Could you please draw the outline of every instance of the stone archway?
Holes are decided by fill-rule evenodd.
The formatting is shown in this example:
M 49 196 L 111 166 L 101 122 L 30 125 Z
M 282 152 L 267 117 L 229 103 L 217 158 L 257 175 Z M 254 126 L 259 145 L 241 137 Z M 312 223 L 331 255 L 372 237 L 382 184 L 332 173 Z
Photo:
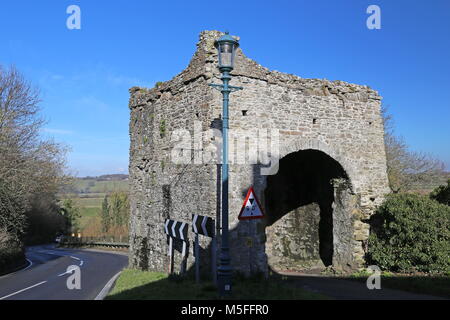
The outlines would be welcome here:
M 323 151 L 311 148 L 289 153 L 280 160 L 277 174 L 267 177 L 265 185 L 264 198 L 267 219 L 266 234 L 266 250 L 269 265 L 276 270 L 292 270 L 321 269 L 328 266 L 343 269 L 353 268 L 354 231 L 353 227 L 354 223 L 352 213 L 358 204 L 352 189 L 351 180 L 347 172 L 338 161 Z

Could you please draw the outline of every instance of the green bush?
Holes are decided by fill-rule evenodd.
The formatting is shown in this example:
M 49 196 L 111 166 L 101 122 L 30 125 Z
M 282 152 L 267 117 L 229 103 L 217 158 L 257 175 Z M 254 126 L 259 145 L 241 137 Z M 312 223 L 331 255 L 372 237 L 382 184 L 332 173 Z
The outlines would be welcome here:
M 440 186 L 433 190 L 431 194 L 430 193 L 430 198 L 435 200 L 443 204 L 450 206 L 450 179 L 449 179 L 446 186 L 444 185 Z
M 53 242 L 57 235 L 65 233 L 68 225 L 67 216 L 62 215 L 60 206 L 53 195 L 45 194 L 40 194 L 31 198 L 29 208 L 26 213 L 28 227 L 27 227 L 24 239 L 26 245 L 35 245 Z
M 378 265 L 381 269 L 397 272 L 413 272 L 446 273 L 450 271 L 450 207 L 439 203 L 425 196 L 410 194 L 394 194 L 387 197 L 385 201 L 378 209 L 373 221 L 372 233 L 369 238 L 369 244 L 368 261 L 372 264 Z

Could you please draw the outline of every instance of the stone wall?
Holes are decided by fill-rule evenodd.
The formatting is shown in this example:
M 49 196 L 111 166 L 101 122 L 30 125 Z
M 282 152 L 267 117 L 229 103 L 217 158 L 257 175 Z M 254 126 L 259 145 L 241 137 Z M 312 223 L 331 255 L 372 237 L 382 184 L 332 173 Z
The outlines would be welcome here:
M 245 89 L 232 94 L 230 105 L 230 129 L 279 129 L 280 158 L 302 150 L 316 150 L 324 153 L 341 165 L 345 173 L 347 187 L 333 204 L 335 256 L 332 263 L 338 267 L 344 264 L 353 268 L 363 263 L 363 243 L 368 237 L 369 227 L 365 222 L 388 191 L 382 120 L 380 114 L 380 95 L 369 87 L 337 81 L 301 78 L 297 76 L 268 70 L 246 57 L 239 48 L 231 84 Z M 219 221 L 217 163 L 202 163 L 199 151 L 206 149 L 207 145 L 191 144 L 193 164 L 173 164 L 172 151 L 177 141 L 171 141 L 171 133 L 177 129 L 188 129 L 194 137 L 196 132 L 220 127 L 222 108 L 221 93 L 208 86 L 209 83 L 221 83 L 214 41 L 222 35 L 216 31 L 201 32 L 197 49 L 188 67 L 174 78 L 151 89 L 133 87 L 130 91 L 130 131 L 131 229 L 131 266 L 162 271 L 168 269 L 167 250 L 167 239 L 163 231 L 163 222 L 167 217 L 189 223 L 193 213 L 210 216 Z M 246 191 L 253 185 L 262 205 L 266 207 L 267 176 L 261 175 L 260 165 L 240 164 L 235 162 L 230 165 L 230 229 L 232 263 L 235 269 L 247 274 L 260 271 L 267 272 L 266 246 L 271 249 L 282 237 L 296 244 L 298 235 L 293 235 L 292 228 L 297 222 L 307 229 L 301 213 L 294 218 L 287 215 L 281 219 L 276 234 L 272 234 L 267 220 L 241 222 L 237 219 Z M 239 156 L 254 147 L 251 141 L 249 146 L 238 145 L 236 151 Z M 208 253 L 209 239 L 201 239 L 204 252 Z M 188 266 L 194 262 L 191 245 Z M 338 253 L 343 250 L 346 262 L 342 263 Z M 281 251 L 299 253 L 299 247 Z M 304 237 L 314 237 L 315 228 L 311 227 L 311 232 Z M 305 207 L 293 208 L 299 212 L 308 211 Z M 341 241 L 351 244 L 339 247 Z M 274 261 L 293 260 L 288 257 Z M 343 228 L 338 219 L 345 220 Z M 179 265 L 179 253 L 175 265 Z M 265 212 L 270 219 L 271 212 Z

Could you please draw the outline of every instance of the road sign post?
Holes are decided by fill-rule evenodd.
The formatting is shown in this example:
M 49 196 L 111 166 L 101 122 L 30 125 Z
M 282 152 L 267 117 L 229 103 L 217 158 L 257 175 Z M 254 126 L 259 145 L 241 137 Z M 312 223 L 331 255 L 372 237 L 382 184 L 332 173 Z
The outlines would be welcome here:
M 173 238 L 171 236 L 167 236 L 169 237 L 169 247 L 168 251 L 169 261 L 169 274 L 171 274 L 173 273 L 174 265 L 174 258 L 173 242 Z
M 169 239 L 169 253 L 168 251 L 170 261 L 169 264 L 169 273 L 172 274 L 174 270 L 174 252 L 173 239 L 177 239 L 182 240 L 182 258 L 181 269 L 180 273 L 183 274 L 186 272 L 187 258 L 187 249 L 188 235 L 187 237 L 188 226 L 186 223 L 168 219 L 166 219 L 164 225 L 164 232 L 168 235 Z
M 196 277 L 196 283 L 200 282 L 200 257 L 199 234 L 211 238 L 211 266 L 213 278 L 213 281 L 216 285 L 217 281 L 217 274 L 216 249 L 215 226 L 215 222 L 212 218 L 198 215 L 194 214 L 192 217 L 192 230 L 195 234 L 195 238 L 194 249 L 195 255 Z
M 181 270 L 181 274 L 184 274 L 186 272 L 187 264 L 187 241 L 183 241 L 182 244 L 182 257 Z
M 199 248 L 199 235 L 197 234 L 195 234 L 195 248 L 194 246 L 195 254 L 195 271 L 196 283 L 199 283 L 200 281 L 200 269 Z
M 251 187 L 248 192 L 246 196 L 238 218 L 241 222 L 242 220 L 247 221 L 247 226 L 248 236 L 245 241 L 248 248 L 248 252 L 249 256 L 248 258 L 250 271 L 252 273 L 253 250 L 254 244 L 253 245 L 255 235 L 253 234 L 251 220 L 260 219 L 264 218 L 264 213 L 254 191 L 253 187 Z

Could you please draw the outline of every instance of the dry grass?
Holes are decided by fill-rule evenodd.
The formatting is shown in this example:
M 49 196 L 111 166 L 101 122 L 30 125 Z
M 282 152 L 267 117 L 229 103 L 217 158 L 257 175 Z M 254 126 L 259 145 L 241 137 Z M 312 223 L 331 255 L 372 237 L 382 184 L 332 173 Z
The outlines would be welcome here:
M 127 238 L 129 234 L 128 226 L 115 226 L 111 227 L 109 231 L 105 233 L 102 231 L 102 227 L 101 218 L 98 216 L 92 217 L 90 219 L 82 231 L 82 237 L 95 237 L 99 238 L 106 237 L 111 237 L 115 239 L 122 238 Z

